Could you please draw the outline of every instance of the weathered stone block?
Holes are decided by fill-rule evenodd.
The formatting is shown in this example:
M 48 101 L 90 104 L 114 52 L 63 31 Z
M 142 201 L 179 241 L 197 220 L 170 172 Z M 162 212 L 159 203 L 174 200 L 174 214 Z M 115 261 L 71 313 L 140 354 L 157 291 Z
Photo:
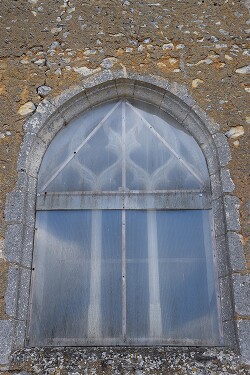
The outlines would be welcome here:
M 230 265 L 233 271 L 240 271 L 246 269 L 246 263 L 244 255 L 243 250 L 242 242 L 241 242 L 239 234 L 238 234 L 234 232 L 229 232 L 227 235 L 228 240 L 228 244 L 230 261 Z
M 34 228 L 32 227 L 24 226 L 24 232 L 22 248 L 22 257 L 21 262 L 22 266 L 29 267 L 30 269 L 32 262 L 33 245 L 34 233 Z
M 228 195 L 224 197 L 224 201 L 226 220 L 226 224 L 227 230 L 232 231 L 239 231 L 240 229 L 240 223 L 239 214 L 238 210 L 240 205 L 240 202 L 238 198 L 233 196 Z
M 231 320 L 233 321 L 227 321 L 223 322 L 223 337 L 224 345 L 228 347 L 236 348 L 237 347 L 236 332 L 236 325 L 235 321 Z
M 221 173 L 217 172 L 216 173 L 210 176 L 210 178 L 212 194 L 213 199 L 216 199 L 221 197 L 223 193 L 222 190 L 221 183 L 220 174 Z
M 248 320 L 240 320 L 242 321 L 237 321 L 238 330 L 239 334 L 239 343 L 241 355 L 241 359 L 243 363 L 250 365 L 250 321 Z
M 27 192 L 28 186 L 28 176 L 26 172 L 24 171 L 19 171 L 18 174 L 18 179 L 17 181 L 15 190 L 18 191 L 20 191 Z
M 36 177 L 30 176 L 29 175 L 28 182 L 28 194 L 35 195 L 36 195 L 37 179 Z
M 18 159 L 17 167 L 18 171 L 27 171 L 27 168 L 28 156 L 30 152 L 32 145 L 36 138 L 36 136 L 34 133 L 26 132 L 21 147 Z
M 10 316 L 12 317 L 16 317 L 17 300 L 18 294 L 18 290 L 20 274 L 20 270 L 18 266 L 10 266 L 8 274 L 8 284 L 5 296 L 6 313 Z
M 214 221 L 214 231 L 216 239 L 218 237 L 219 237 L 225 233 L 224 215 L 224 211 L 223 202 L 221 198 L 219 198 L 212 201 L 212 209 Z
M 222 186 L 223 192 L 233 192 L 235 187 L 235 186 L 230 176 L 230 173 L 228 169 L 223 169 L 225 168 L 221 169 L 221 176 Z
M 23 221 L 24 225 L 34 228 L 35 218 L 35 209 L 36 195 L 32 194 L 27 194 L 27 196 L 25 204 L 25 213 Z
M 22 268 L 21 272 L 20 285 L 19 292 L 18 305 L 18 309 L 17 318 L 20 320 L 27 320 L 27 316 L 29 301 L 30 280 L 31 278 L 31 271 L 30 269 Z
M 11 345 L 13 337 L 13 322 L 10 320 L 0 320 L 0 339 L 1 337 L 0 344 L 0 364 L 4 365 L 8 363 L 8 358 L 11 352 Z
M 56 110 L 55 106 L 48 100 L 43 100 L 38 106 L 34 115 L 29 118 L 25 123 L 24 126 L 24 130 L 27 132 L 36 134 L 41 128 L 45 122 L 47 122 L 54 113 Z
M 220 289 L 221 303 L 221 311 L 222 321 L 229 321 L 233 320 L 233 316 L 232 297 L 232 293 L 231 288 L 230 281 L 229 277 L 225 276 L 227 277 L 221 277 L 219 280 Z
M 249 320 L 250 318 L 250 275 L 233 275 L 233 286 L 234 292 L 235 308 L 235 312 L 240 315 L 244 316 L 249 315 Z
M 58 131 L 59 131 L 65 126 L 66 122 L 65 118 L 63 117 L 62 113 L 57 113 L 59 114 L 54 114 L 53 116 L 43 128 L 41 128 L 38 134 L 39 138 L 48 146 Z
M 24 347 L 25 340 L 26 322 L 24 321 L 16 321 L 15 328 L 15 336 L 13 344 L 14 345 L 14 349 L 16 349 Z
M 199 108 L 196 103 L 193 107 L 192 105 L 192 109 L 203 122 L 210 134 L 215 134 L 219 132 L 220 128 L 219 124 L 216 123 L 216 122 L 209 118 L 209 116 L 200 108 Z
M 90 104 L 86 95 L 85 91 L 81 92 L 79 96 L 69 100 L 70 101 L 66 102 L 60 112 L 64 119 L 66 124 L 90 107 Z M 55 127 L 58 127 L 58 124 L 54 124 Z
M 47 148 L 47 146 L 40 138 L 36 137 L 34 141 L 30 150 L 32 157 L 32 161 L 28 156 L 26 162 L 27 174 L 32 177 L 37 178 L 37 174 L 44 154 Z
M 177 101 L 172 94 L 168 93 L 166 93 L 160 105 L 160 108 L 167 112 L 169 114 L 175 119 L 179 122 L 182 123 L 185 118 L 185 127 L 188 127 L 189 123 L 189 118 L 186 117 L 189 113 L 189 109 L 185 105 L 181 105 L 180 102 Z M 191 121 L 192 123 L 192 118 Z
M 63 110 L 65 105 L 67 108 L 67 103 L 68 103 L 75 100 L 74 99 L 80 98 L 80 97 L 85 95 L 84 92 L 85 90 L 83 85 L 79 84 L 62 91 L 60 95 L 57 96 L 52 99 L 50 98 L 49 100 L 50 102 L 58 113 L 59 113 Z
M 110 100 L 114 100 L 117 99 L 117 92 L 116 87 L 113 82 L 109 85 L 104 86 L 106 87 L 97 87 L 95 90 L 91 89 L 86 89 L 86 92 L 87 98 L 91 106 L 94 106 L 100 103 L 103 103 Z
M 225 236 L 223 235 L 221 236 L 216 238 L 216 251 L 217 255 L 216 258 L 217 262 L 218 272 L 219 277 L 226 276 L 228 275 L 229 271 L 229 261 L 227 252 Z
M 117 95 L 120 97 L 122 97 L 133 98 L 134 94 L 134 90 L 135 82 L 132 80 L 128 82 L 126 79 L 124 79 L 120 78 L 116 80 Z
M 19 263 L 21 259 L 22 244 L 23 234 L 23 225 L 21 224 L 14 224 L 12 225 L 8 225 L 6 233 L 5 242 L 5 254 L 8 261 L 16 263 Z
M 148 85 L 146 90 L 145 88 L 145 84 L 141 82 L 135 82 L 134 91 L 134 97 L 139 100 L 145 101 L 157 106 L 158 107 L 160 107 L 164 97 L 165 91 L 160 89 L 156 90 L 155 87 L 156 86 Z
M 7 201 L 5 211 L 5 220 L 11 222 L 22 222 L 22 221 L 24 217 L 24 209 L 26 193 L 15 191 L 10 193 L 7 196 Z
M 215 173 L 219 171 L 219 161 L 216 148 L 212 144 L 207 141 L 206 143 L 203 143 L 200 145 L 201 149 L 203 152 L 206 159 L 207 164 L 209 173 L 210 175 L 214 175 Z
M 218 133 L 214 135 L 213 134 L 213 138 L 215 143 L 217 147 L 218 155 L 221 167 L 222 166 L 224 166 L 228 164 L 232 157 L 231 158 L 231 153 L 230 149 L 226 136 L 222 134 Z

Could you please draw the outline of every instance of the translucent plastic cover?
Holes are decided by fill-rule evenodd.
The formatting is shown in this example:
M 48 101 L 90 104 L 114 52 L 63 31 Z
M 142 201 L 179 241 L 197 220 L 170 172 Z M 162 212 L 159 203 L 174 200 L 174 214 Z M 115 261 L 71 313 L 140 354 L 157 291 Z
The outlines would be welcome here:
M 43 159 L 38 178 L 38 191 L 29 333 L 29 345 L 209 345 L 219 345 L 221 338 L 218 310 L 217 278 L 214 271 L 212 235 L 210 218 L 211 198 L 206 161 L 196 141 L 172 117 L 147 103 L 124 100 L 104 104 L 80 115 L 59 132 L 51 143 Z
M 161 111 L 145 103 L 137 102 L 130 103 L 124 99 L 118 102 L 105 104 L 85 113 L 67 125 L 53 140 L 45 155 L 39 172 L 38 191 L 43 192 L 101 191 L 154 190 L 206 189 L 209 185 L 209 181 L 206 163 L 203 155 L 194 138 L 190 135 L 174 120 Z
M 38 212 L 34 259 L 32 305 L 30 333 L 31 345 L 146 345 L 155 344 L 219 345 L 220 336 L 218 323 L 216 287 L 211 246 L 209 212 L 200 210 L 183 211 L 109 210 L 84 210 L 82 211 L 60 211 Z

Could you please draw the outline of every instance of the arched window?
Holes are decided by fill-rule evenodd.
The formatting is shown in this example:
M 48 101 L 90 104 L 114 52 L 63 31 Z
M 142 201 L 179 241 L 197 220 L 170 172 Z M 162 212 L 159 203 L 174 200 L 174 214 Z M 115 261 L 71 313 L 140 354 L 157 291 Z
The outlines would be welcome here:
M 80 115 L 57 134 L 45 153 L 38 176 L 38 189 L 29 334 L 29 345 L 216 345 L 220 343 L 220 324 L 218 316 L 217 281 L 214 269 L 212 220 L 210 216 L 211 200 L 209 177 L 205 159 L 196 141 L 179 123 L 158 108 L 143 102 L 123 99 L 102 104 Z

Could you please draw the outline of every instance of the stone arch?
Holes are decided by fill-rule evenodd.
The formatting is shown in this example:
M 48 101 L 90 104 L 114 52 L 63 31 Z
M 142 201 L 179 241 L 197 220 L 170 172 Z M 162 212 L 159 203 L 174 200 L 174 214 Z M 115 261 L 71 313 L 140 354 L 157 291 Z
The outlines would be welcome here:
M 228 245 L 232 236 L 239 246 L 239 237 L 235 238 L 240 227 L 236 208 L 238 204 L 237 198 L 226 195 L 233 190 L 233 184 L 229 175 L 229 171 L 225 168 L 231 157 L 229 147 L 225 136 L 219 133 L 219 126 L 208 118 L 190 97 L 184 88 L 174 84 L 170 85 L 167 81 L 161 78 L 144 76 L 133 74 L 125 77 L 122 72 L 115 76 L 106 72 L 87 78 L 82 85 L 68 90 L 52 100 L 45 100 L 38 106 L 35 114 L 27 120 L 24 126 L 25 133 L 18 163 L 18 180 L 15 190 L 9 194 L 6 207 L 6 219 L 8 226 L 6 237 L 6 253 L 8 260 L 12 263 L 9 274 L 9 283 L 6 295 L 6 311 L 10 318 L 8 324 L 12 333 L 9 351 L 25 346 L 25 335 L 28 312 L 29 296 L 35 215 L 36 189 L 37 175 L 43 156 L 49 144 L 59 130 L 80 113 L 103 102 L 123 97 L 134 98 L 148 102 L 168 113 L 178 121 L 196 140 L 203 152 L 207 162 L 211 183 L 216 250 L 221 301 L 221 308 L 224 336 L 224 344 L 228 346 L 237 347 L 236 334 L 233 317 L 234 313 L 230 272 L 235 266 L 228 254 Z M 240 267 L 244 267 L 243 254 L 242 258 Z

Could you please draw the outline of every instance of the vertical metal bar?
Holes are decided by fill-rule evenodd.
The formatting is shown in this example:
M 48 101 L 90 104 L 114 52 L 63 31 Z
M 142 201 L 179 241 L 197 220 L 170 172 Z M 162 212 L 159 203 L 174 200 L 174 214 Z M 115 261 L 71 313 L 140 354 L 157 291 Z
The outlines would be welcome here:
M 124 191 L 126 188 L 126 142 L 126 126 L 125 103 L 123 100 L 122 105 L 122 187 Z
M 92 210 L 92 218 L 91 241 L 91 252 L 90 275 L 90 299 L 88 311 L 88 338 L 97 338 L 101 337 L 101 260 L 102 238 L 102 210 Z
M 162 338 L 162 318 L 161 314 L 160 293 L 159 278 L 158 255 L 158 245 L 157 232 L 156 211 L 147 211 L 147 220 L 148 242 L 148 263 L 149 285 L 149 317 L 150 331 L 149 333 L 150 337 L 158 338 Z
M 218 269 L 217 267 L 218 263 L 216 257 L 215 249 L 216 243 L 215 245 L 214 225 L 212 217 L 212 211 L 203 210 L 202 212 L 204 245 L 205 247 L 206 264 L 207 270 L 208 294 L 209 298 L 209 303 L 210 307 L 213 296 L 214 291 L 216 295 L 215 309 L 218 315 L 215 317 L 216 321 L 213 321 L 213 317 L 210 311 L 210 316 L 213 333 L 215 338 L 217 333 L 217 329 L 216 325 L 218 321 L 219 339 L 223 345 L 223 341 L 222 339 L 223 335 L 222 328 L 222 321 L 221 314 L 220 301 Z M 214 311 L 214 305 L 210 310 Z M 208 220 L 206 220 L 207 214 L 208 216 Z
M 126 214 L 123 200 L 122 219 L 122 335 L 124 342 L 126 339 L 126 284 Z M 125 111 L 125 103 L 123 100 L 122 105 L 122 187 L 124 191 L 126 188 L 126 146 L 125 141 L 126 141 L 125 137 L 126 127 L 125 129 L 126 124 Z
M 124 342 L 126 339 L 126 220 L 125 211 L 123 208 L 122 213 L 122 335 Z
M 211 235 L 210 230 L 211 226 L 209 226 L 208 213 L 207 211 L 203 210 L 201 211 L 202 217 L 202 227 L 203 231 L 204 247 L 205 256 L 206 260 L 207 278 L 207 283 L 209 302 L 210 303 L 214 294 L 214 276 L 212 271 L 213 269 L 213 262 L 211 248 L 212 248 L 211 243 Z

